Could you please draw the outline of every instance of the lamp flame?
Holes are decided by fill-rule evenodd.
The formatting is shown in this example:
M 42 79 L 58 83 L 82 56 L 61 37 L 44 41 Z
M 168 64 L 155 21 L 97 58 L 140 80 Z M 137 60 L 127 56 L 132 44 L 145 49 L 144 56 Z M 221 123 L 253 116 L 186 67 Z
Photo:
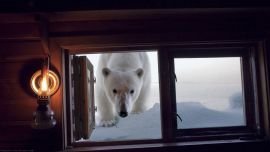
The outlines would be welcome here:
M 43 76 L 41 82 L 41 91 L 43 92 L 47 92 L 48 90 L 48 86 L 47 75 L 46 77 L 47 74 L 44 75 L 46 76 Z
M 31 79 L 31 80 L 30 84 L 32 89 L 34 92 L 35 93 L 40 96 L 40 95 L 45 96 L 49 96 L 53 94 L 58 90 L 60 83 L 60 81 L 56 73 L 50 70 L 47 70 L 46 74 L 43 75 L 42 70 L 38 70 L 38 71 L 34 73 Z
M 41 95 L 47 95 L 49 90 L 48 91 L 49 86 L 48 85 L 48 78 L 49 62 L 49 58 L 44 58 L 44 62 L 41 72 L 41 77 L 42 75 L 41 80 L 40 89 Z

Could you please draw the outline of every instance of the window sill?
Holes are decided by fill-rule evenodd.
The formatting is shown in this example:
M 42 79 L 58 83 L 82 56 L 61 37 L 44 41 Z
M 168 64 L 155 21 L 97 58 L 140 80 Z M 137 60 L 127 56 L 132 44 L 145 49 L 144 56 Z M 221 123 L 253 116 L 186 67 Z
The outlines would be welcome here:
M 164 143 L 145 144 L 125 145 L 105 146 L 82 147 L 78 147 L 70 149 L 70 151 L 128 151 L 132 149 L 133 150 L 139 151 L 156 150 L 158 149 L 158 151 L 164 149 L 168 150 L 171 149 L 172 151 L 177 149 L 178 150 L 183 149 L 188 150 L 186 149 L 195 150 L 199 150 L 203 147 L 207 146 L 208 148 L 219 146 L 224 146 L 228 147 L 229 146 L 234 147 L 238 145 L 238 147 L 245 145 L 262 144 L 267 142 L 266 146 L 267 145 L 269 141 L 259 139 L 251 140 L 244 140 L 235 139 L 231 140 L 224 140 L 204 141 L 194 141 L 184 142 Z

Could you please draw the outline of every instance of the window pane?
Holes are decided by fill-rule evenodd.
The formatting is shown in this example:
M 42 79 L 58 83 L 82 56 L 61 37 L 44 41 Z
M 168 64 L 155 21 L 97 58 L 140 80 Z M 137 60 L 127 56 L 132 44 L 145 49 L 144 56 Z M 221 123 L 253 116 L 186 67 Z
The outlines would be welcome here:
M 177 120 L 177 128 L 181 129 L 202 128 L 215 127 L 242 126 L 246 124 L 244 110 L 244 102 L 242 86 L 241 61 L 241 57 L 224 57 L 220 58 L 178 58 L 174 59 L 175 69 L 175 73 L 178 81 L 175 83 L 176 91 L 177 112 L 183 121 Z

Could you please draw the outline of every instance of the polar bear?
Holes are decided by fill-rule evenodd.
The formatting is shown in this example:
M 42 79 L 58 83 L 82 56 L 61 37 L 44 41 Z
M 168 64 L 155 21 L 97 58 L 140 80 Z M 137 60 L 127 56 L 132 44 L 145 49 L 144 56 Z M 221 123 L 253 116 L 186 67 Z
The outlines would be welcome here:
M 130 53 L 112 53 L 104 54 L 100 55 L 96 74 L 97 78 L 96 83 L 96 94 L 95 94 L 97 110 L 96 115 L 96 122 L 97 126 L 102 126 L 107 127 L 112 126 L 116 124 L 119 117 L 125 117 L 132 113 L 140 113 L 145 111 L 152 107 L 153 103 L 148 99 L 149 92 L 151 87 L 151 78 L 150 63 L 146 52 L 134 52 Z

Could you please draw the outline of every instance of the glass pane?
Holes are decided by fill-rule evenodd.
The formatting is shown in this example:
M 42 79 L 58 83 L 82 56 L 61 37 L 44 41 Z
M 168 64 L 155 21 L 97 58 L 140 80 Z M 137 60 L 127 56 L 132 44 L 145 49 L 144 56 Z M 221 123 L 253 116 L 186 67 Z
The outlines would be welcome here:
M 245 117 L 242 84 L 241 59 L 240 57 L 224 57 L 220 58 L 174 58 L 175 72 L 177 78 L 176 87 L 177 112 L 183 121 L 177 120 L 177 128 L 181 129 L 202 128 L 215 127 L 242 126 L 246 124 Z

